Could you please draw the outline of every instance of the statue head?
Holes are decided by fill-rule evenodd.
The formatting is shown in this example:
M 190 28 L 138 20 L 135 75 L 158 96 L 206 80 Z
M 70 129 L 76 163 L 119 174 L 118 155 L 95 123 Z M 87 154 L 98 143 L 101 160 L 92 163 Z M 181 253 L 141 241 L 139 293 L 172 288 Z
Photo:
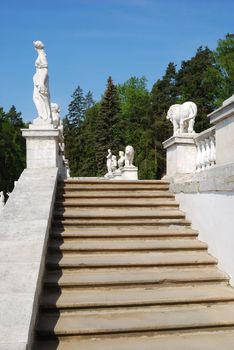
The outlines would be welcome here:
M 123 151 L 119 151 L 119 156 L 122 157 L 124 156 L 124 152 Z
M 44 47 L 44 45 L 42 41 L 36 40 L 38 41 L 33 41 L 33 46 L 34 44 L 35 49 L 43 49 Z
M 59 114 L 60 112 L 60 108 L 58 104 L 56 103 L 51 103 L 51 109 L 52 113 L 54 113 Z
M 134 150 L 132 146 L 130 145 L 128 145 L 127 147 L 126 145 L 125 154 L 130 155 L 128 154 L 133 154 L 134 152 Z

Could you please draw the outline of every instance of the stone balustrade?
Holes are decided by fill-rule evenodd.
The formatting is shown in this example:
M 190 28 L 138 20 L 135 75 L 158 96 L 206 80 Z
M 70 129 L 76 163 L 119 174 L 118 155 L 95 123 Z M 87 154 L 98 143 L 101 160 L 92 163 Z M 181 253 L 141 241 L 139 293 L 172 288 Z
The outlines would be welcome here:
M 215 131 L 215 127 L 212 127 L 199 134 L 194 138 L 196 146 L 196 172 L 199 172 L 210 168 L 215 166 L 216 162 L 216 152 Z

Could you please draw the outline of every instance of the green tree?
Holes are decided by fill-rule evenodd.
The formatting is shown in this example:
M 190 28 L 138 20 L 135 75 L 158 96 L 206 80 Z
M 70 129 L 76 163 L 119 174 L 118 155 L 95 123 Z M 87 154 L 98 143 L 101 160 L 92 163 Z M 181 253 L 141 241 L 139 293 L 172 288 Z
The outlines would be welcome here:
M 218 46 L 214 52 L 214 57 L 216 61 L 217 67 L 220 70 L 222 78 L 221 86 L 219 86 L 218 99 L 217 106 L 221 105 L 224 100 L 231 96 L 234 92 L 234 34 L 227 34 L 224 39 L 220 39 L 218 42 Z
M 69 103 L 67 116 L 64 119 L 64 128 L 65 150 L 65 154 L 69 161 L 69 165 L 71 173 L 71 176 L 81 176 L 82 159 L 84 154 L 83 149 L 85 140 L 82 132 L 86 114 L 87 111 L 94 103 L 90 90 L 85 97 L 83 91 L 79 85 L 74 92 L 72 96 L 72 101 Z
M 100 103 L 99 113 L 96 122 L 96 157 L 97 163 L 98 175 L 103 175 L 106 171 L 106 159 L 107 149 L 111 149 L 114 154 L 118 154 L 117 153 L 122 147 L 122 133 L 120 123 L 120 102 L 119 93 L 117 87 L 115 86 L 111 77 L 109 77 L 107 82 L 107 86 L 104 94 Z
M 2 108 L 0 108 L 0 190 L 6 192 L 10 191 L 11 192 L 14 186 L 14 181 L 18 180 L 19 177 L 25 167 L 25 158 L 26 156 L 25 141 L 21 134 L 21 130 L 20 129 L 26 127 L 21 117 L 21 113 L 17 112 L 15 107 L 13 105 L 6 114 Z
M 155 161 L 154 150 L 154 138 L 149 111 L 150 107 L 150 95 L 147 89 L 147 81 L 145 77 L 138 78 L 136 77 L 132 77 L 124 83 L 118 86 L 118 89 L 120 93 L 121 105 L 121 113 L 122 119 L 120 124 L 121 126 L 123 138 L 124 138 L 123 143 L 125 146 L 129 144 L 133 146 L 135 150 L 135 163 L 139 168 L 139 178 L 144 179 L 155 177 L 155 169 L 154 165 Z
M 176 103 L 177 99 L 176 75 L 176 67 L 173 63 L 169 63 L 166 69 L 165 75 L 154 84 L 151 93 L 151 117 L 153 121 L 152 123 L 154 132 L 155 142 L 154 146 L 155 148 L 155 164 L 156 178 L 160 179 L 164 175 L 166 171 L 166 154 L 164 148 L 163 150 L 162 142 L 169 138 L 172 134 L 172 126 L 170 122 L 166 118 L 167 112 L 170 106 Z
M 179 102 L 192 101 L 196 103 L 198 108 L 198 113 L 196 118 L 195 127 L 196 132 L 201 132 L 209 127 L 209 120 L 206 116 L 214 110 L 219 93 L 219 90 L 221 86 L 221 77 L 219 69 L 217 68 L 213 53 L 208 47 L 202 48 L 201 46 L 197 51 L 194 57 L 187 61 L 183 61 L 177 75 L 177 86 L 179 93 Z

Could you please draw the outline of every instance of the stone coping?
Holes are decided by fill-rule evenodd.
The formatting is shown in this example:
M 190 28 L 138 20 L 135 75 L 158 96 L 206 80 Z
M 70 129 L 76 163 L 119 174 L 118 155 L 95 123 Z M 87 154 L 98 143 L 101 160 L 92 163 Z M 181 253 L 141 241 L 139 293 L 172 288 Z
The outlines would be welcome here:
M 58 129 L 21 129 L 23 138 L 24 137 L 58 137 L 60 135 L 61 131 Z
M 181 134 L 175 135 L 171 137 L 162 143 L 165 150 L 166 149 L 170 147 L 175 144 L 194 144 L 194 138 L 195 138 L 197 134 L 195 133 L 193 134 Z
M 205 139 L 215 135 L 216 127 L 214 126 L 210 128 L 205 130 L 202 132 L 198 134 L 197 135 L 196 137 L 195 135 L 195 141 L 196 143 L 200 141 L 205 140 Z
M 45 169 L 28 169 L 24 170 L 0 215 L 0 349 L 8 349 L 21 350 L 26 349 L 27 343 L 29 350 L 35 323 L 38 299 L 40 292 L 42 275 L 44 268 L 44 262 L 53 209 L 56 188 L 58 169 L 56 168 Z
M 191 174 L 179 175 L 170 178 L 165 176 L 163 179 L 171 182 L 170 189 L 175 193 L 181 193 L 179 192 L 188 193 L 215 192 L 234 192 L 234 163 L 226 165 L 222 166 L 215 166 L 212 168 L 202 171 L 198 173 Z
M 232 97 L 225 101 L 221 107 L 209 114 L 208 115 L 209 119 L 210 117 L 210 123 L 212 124 L 216 124 L 223 120 L 224 119 L 228 118 L 234 115 L 234 98 Z

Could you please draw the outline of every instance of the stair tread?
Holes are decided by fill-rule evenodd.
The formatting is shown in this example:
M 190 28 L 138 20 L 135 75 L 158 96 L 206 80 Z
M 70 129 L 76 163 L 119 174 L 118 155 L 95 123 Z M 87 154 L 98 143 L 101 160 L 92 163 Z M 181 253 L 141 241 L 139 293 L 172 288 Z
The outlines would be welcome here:
M 86 266 L 137 266 L 152 265 L 150 266 L 159 265 L 175 265 L 198 264 L 216 264 L 217 260 L 213 257 L 207 253 L 199 251 L 195 252 L 186 251 L 180 252 L 175 252 L 132 252 L 129 255 L 127 252 L 109 253 L 101 253 L 99 254 L 95 253 L 91 254 L 89 253 L 73 254 L 53 255 L 48 255 L 47 264 L 51 265 L 57 264 L 62 267 L 77 266 L 83 267 Z
M 46 312 L 41 314 L 38 325 L 38 332 L 46 334 L 84 334 L 110 333 L 165 330 L 186 329 L 207 327 L 234 326 L 234 302 L 224 303 L 226 304 L 196 304 L 184 305 L 139 307 L 127 308 L 128 307 L 114 309 L 82 310 L 61 313 L 59 314 Z
M 156 199 L 161 198 L 175 198 L 174 194 L 167 191 L 153 190 L 148 191 L 144 190 L 140 191 L 130 191 L 132 190 L 118 191 L 95 191 L 94 190 L 89 192 L 87 191 L 84 192 L 80 191 L 69 191 L 62 194 L 58 192 L 58 193 L 57 197 L 68 198 L 152 198 Z
M 100 237 L 104 237 L 108 236 L 112 237 L 116 236 L 121 237 L 130 237 L 135 236 L 142 237 L 149 236 L 153 237 L 164 236 L 190 236 L 192 237 L 197 236 L 198 233 L 189 226 L 170 226 L 166 227 L 162 226 L 158 227 L 158 226 L 145 225 L 137 226 L 131 225 L 133 226 L 108 226 L 98 227 L 94 225 L 89 227 L 81 226 L 79 228 L 59 229 L 61 230 L 54 229 L 51 236 L 59 236 L 64 237 L 68 236 L 79 237 L 93 236 Z
M 105 218 L 112 217 L 110 218 L 120 217 L 127 218 L 131 217 L 138 218 L 144 217 L 145 218 L 184 218 L 185 214 L 181 211 L 176 209 L 156 209 L 151 207 L 149 208 L 131 208 L 126 208 L 81 208 L 71 209 L 71 208 L 63 210 L 56 210 L 54 214 L 57 216 L 60 216 L 64 218 L 75 218 L 73 219 L 80 218 Z
M 228 286 L 220 285 L 201 285 L 178 286 L 168 286 L 133 287 L 103 288 L 105 287 L 89 289 L 82 288 L 50 292 L 50 293 L 45 292 L 43 296 L 42 303 L 44 307 L 68 308 L 110 306 L 156 304 L 166 304 L 187 303 L 204 302 L 227 301 L 234 301 L 234 289 Z
M 125 206 L 123 207 L 132 206 L 145 206 L 150 207 L 154 206 L 173 207 L 178 207 L 179 205 L 174 199 L 169 198 L 166 200 L 152 198 L 144 198 L 146 199 L 138 198 L 109 198 L 111 199 L 103 198 L 77 198 L 71 199 L 73 198 L 63 200 L 58 200 L 56 201 L 56 205 L 65 206 L 63 207 L 72 206 L 100 206 L 98 207 L 107 206 L 113 207 L 118 206 Z
M 116 268 L 88 269 L 86 268 L 69 271 L 47 271 L 45 278 L 45 283 L 47 284 L 65 286 L 88 285 L 92 286 L 99 285 L 112 285 L 148 283 L 173 283 L 211 281 L 219 281 L 228 280 L 228 276 L 215 267 L 192 267 L 188 268 L 184 267 L 183 268 L 173 267 L 145 267 L 137 268 L 131 267 L 133 268 Z
M 64 350 L 120 350 L 151 350 L 155 349 L 164 350 L 213 350 L 218 349 L 233 350 L 234 338 L 234 329 L 223 330 L 219 330 L 210 330 L 195 332 L 184 332 L 182 331 L 165 334 L 152 334 L 147 333 L 143 334 L 133 334 L 135 335 L 127 334 L 122 336 L 116 335 L 103 336 L 97 335 L 94 337 L 76 337 L 60 338 L 59 342 L 55 340 L 55 341 L 38 342 L 36 345 L 35 350 L 47 350 L 51 349 Z
M 110 237 L 112 238 L 98 239 L 83 239 L 71 240 L 67 239 L 63 242 L 58 240 L 50 241 L 49 246 L 50 249 L 60 250 L 62 251 L 66 250 L 70 251 L 77 250 L 97 250 L 95 251 L 104 250 L 145 250 L 176 249 L 207 249 L 207 244 L 200 241 L 196 239 L 165 239 L 153 238 L 149 239 L 145 238 L 116 238 Z

